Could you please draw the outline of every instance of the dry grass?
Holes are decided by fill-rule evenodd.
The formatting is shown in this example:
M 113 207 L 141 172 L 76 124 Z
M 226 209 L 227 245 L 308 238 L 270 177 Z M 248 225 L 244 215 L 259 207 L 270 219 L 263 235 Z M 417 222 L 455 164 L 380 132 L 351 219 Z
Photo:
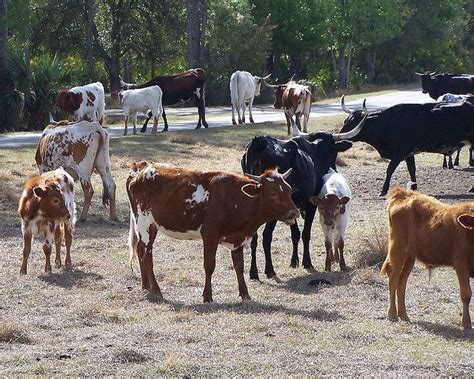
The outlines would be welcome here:
M 357 268 L 363 268 L 375 266 L 381 266 L 386 257 L 388 253 L 388 237 L 387 239 L 388 231 L 384 228 L 377 227 L 374 225 L 370 234 L 371 236 L 364 238 L 365 248 L 359 251 L 354 260 L 354 266 Z
M 204 279 L 201 241 L 177 241 L 163 236 L 157 239 L 154 250 L 154 269 L 165 299 L 161 302 L 141 289 L 139 274 L 132 275 L 128 262 L 128 207 L 124 184 L 131 161 L 145 159 L 199 169 L 223 169 L 239 173 L 243 147 L 254 135 L 265 134 L 285 137 L 286 126 L 270 124 L 184 132 L 155 136 L 145 135 L 114 138 L 111 142 L 111 158 L 117 193 L 119 223 L 109 223 L 100 202 L 100 179 L 95 175 L 93 183 L 95 190 L 88 222 L 77 225 L 72 251 L 73 270 L 54 269 L 52 274 L 43 274 L 44 258 L 39 241 L 34 242 L 26 277 L 18 274 L 21 256 L 21 233 L 16 200 L 25 179 L 34 171 L 34 148 L 0 151 L 0 183 L 11 192 L 0 192 L 0 309 L 2 320 L 13 320 L 1 335 L 20 336 L 16 341 L 33 341 L 28 344 L 6 342 L 14 339 L 7 337 L 0 340 L 0 370 L 3 376 L 187 376 L 396 376 L 469 376 L 474 370 L 472 359 L 473 336 L 462 334 L 459 324 L 460 301 L 455 273 L 449 269 L 435 270 L 430 283 L 425 271 L 416 266 L 408 282 L 407 307 L 412 323 L 391 323 L 386 320 L 387 283 L 369 263 L 359 264 L 359 257 L 368 251 L 366 239 L 374 241 L 374 222 L 381 233 L 386 230 L 385 201 L 377 196 L 387 165 L 377 159 L 377 154 L 359 143 L 342 156 L 346 164 L 339 169 L 347 177 L 353 192 L 351 219 L 346 235 L 345 258 L 352 271 L 324 273 L 324 240 L 316 219 L 309 248 L 316 272 L 289 268 L 292 247 L 289 228 L 279 223 L 275 229 L 272 247 L 274 267 L 282 282 L 265 279 L 263 253 L 260 246 L 256 257 L 262 282 L 246 280 L 253 301 L 240 302 L 230 253 L 223 247 L 218 248 L 216 269 L 213 278 L 214 304 L 201 304 Z M 419 189 L 442 197 L 443 201 L 466 199 L 465 170 L 441 170 L 439 156 L 417 156 Z M 317 119 L 317 129 L 334 130 L 340 126 L 342 118 Z M 400 166 L 393 178 L 393 185 L 404 185 L 407 179 L 406 167 Z M 328 280 L 333 285 L 307 286 L 313 278 Z M 80 208 L 84 199 L 79 188 L 75 197 Z M 250 255 L 247 249 L 245 259 L 248 272 Z
M 0 319 L 0 342 L 6 343 L 10 343 L 29 344 L 32 342 L 26 330 L 20 326 L 10 321 Z

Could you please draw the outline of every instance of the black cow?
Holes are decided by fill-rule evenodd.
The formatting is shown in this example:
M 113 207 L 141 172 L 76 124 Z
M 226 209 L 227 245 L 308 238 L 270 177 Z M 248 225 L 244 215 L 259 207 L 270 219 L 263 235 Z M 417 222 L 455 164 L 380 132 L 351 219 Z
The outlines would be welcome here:
M 428 93 L 430 97 L 436 100 L 441 96 L 447 93 L 456 94 L 463 94 L 474 93 L 474 76 L 462 74 L 445 74 L 441 73 L 437 74 L 427 72 L 423 74 L 415 73 L 421 78 L 422 92 L 424 93 Z
M 351 141 L 361 141 L 370 144 L 377 150 L 381 157 L 390 160 L 386 174 L 386 178 L 380 196 L 385 196 L 389 188 L 391 176 L 402 160 L 406 162 L 411 181 L 410 185 L 411 189 L 416 189 L 416 171 L 414 155 L 423 152 L 428 152 L 444 154 L 451 154 L 462 144 L 474 145 L 474 106 L 467 102 L 458 104 L 438 104 L 434 103 L 420 104 L 398 104 L 382 111 L 370 113 L 361 131 Z M 364 115 L 363 111 L 349 111 L 344 104 L 344 95 L 341 100 L 343 110 L 350 113 L 344 122 L 341 133 L 350 131 L 359 124 Z
M 313 133 L 307 136 L 308 140 L 302 137 L 296 137 L 289 140 L 281 140 L 266 136 L 258 136 L 247 144 L 241 163 L 243 172 L 258 175 L 267 169 L 278 167 L 280 173 L 292 168 L 291 174 L 286 181 L 291 185 L 294 191 L 292 199 L 304 215 L 304 226 L 302 235 L 303 241 L 303 266 L 307 269 L 313 268 L 309 251 L 309 246 L 311 227 L 316 210 L 315 206 L 309 202 L 309 197 L 319 194 L 323 184 L 322 178 L 331 167 L 335 169 L 335 164 L 337 153 L 349 149 L 353 144 L 344 140 L 355 136 L 361 129 L 356 127 L 352 132 L 343 134 Z M 276 277 L 271 258 L 271 248 L 272 234 L 276 224 L 276 220 L 267 223 L 264 228 L 263 235 L 263 244 L 265 255 L 265 272 L 268 278 Z M 297 223 L 290 226 L 293 245 L 293 252 L 291 260 L 291 266 L 296 268 L 299 262 L 298 253 L 298 243 L 301 235 Z M 255 234 L 251 243 L 252 256 L 250 274 L 250 279 L 258 279 L 258 271 L 256 263 L 257 233 Z
M 208 124 L 205 119 L 205 98 L 204 94 L 206 78 L 206 72 L 201 68 L 197 68 L 172 76 L 158 76 L 145 83 L 139 85 L 135 84 L 127 84 L 121 80 L 122 87 L 126 89 L 138 89 L 156 85 L 160 87 L 163 93 L 162 100 L 162 105 L 171 105 L 194 98 L 198 109 L 199 118 L 196 129 L 201 128 L 201 124 L 208 129 Z M 148 122 L 153 115 L 149 112 L 140 133 L 146 132 Z M 168 131 L 168 124 L 164 107 L 163 112 L 164 127 L 162 131 Z

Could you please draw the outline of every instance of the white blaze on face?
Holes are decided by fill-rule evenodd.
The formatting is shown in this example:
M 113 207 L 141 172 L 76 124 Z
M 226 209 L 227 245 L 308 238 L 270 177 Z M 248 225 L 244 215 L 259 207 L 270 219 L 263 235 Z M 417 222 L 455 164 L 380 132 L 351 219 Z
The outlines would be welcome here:
M 196 189 L 193 193 L 191 199 L 187 199 L 186 202 L 187 204 L 188 202 L 190 207 L 193 207 L 200 203 L 204 203 L 208 201 L 209 197 L 209 192 L 200 184 L 196 186 L 196 184 L 192 184 L 192 186 L 196 187 Z

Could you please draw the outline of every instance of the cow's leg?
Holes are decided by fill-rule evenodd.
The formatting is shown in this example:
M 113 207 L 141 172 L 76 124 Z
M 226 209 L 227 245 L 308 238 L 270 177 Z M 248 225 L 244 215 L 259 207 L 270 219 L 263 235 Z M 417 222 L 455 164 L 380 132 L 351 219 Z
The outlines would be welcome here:
M 456 157 L 454 161 L 454 166 L 459 166 L 459 161 L 460 153 L 462 149 L 458 149 L 456 153 Z
M 43 246 L 43 250 L 45 257 L 45 271 L 46 273 L 50 273 L 52 271 L 51 266 L 50 258 L 51 254 L 51 245 L 49 239 L 47 238 L 44 243 Z
M 152 134 L 154 135 L 158 133 L 157 132 L 158 121 L 157 117 L 153 116 L 153 125 L 151 133 Z
M 254 123 L 252 111 L 253 103 L 254 98 L 253 97 L 249 99 L 249 119 L 250 123 Z
M 137 230 L 140 236 L 139 240 L 136 245 L 138 258 L 140 261 L 140 265 L 142 281 L 142 287 L 146 288 L 151 292 L 162 298 L 162 294 L 153 271 L 153 246 L 157 233 L 157 228 L 154 224 L 150 224 L 142 221 L 139 217 L 137 220 Z M 144 278 L 143 272 L 145 272 L 145 281 Z M 145 237 L 145 240 L 141 239 Z
M 460 295 L 463 307 L 462 316 L 462 325 L 463 329 L 468 330 L 472 328 L 471 320 L 470 316 L 469 305 L 472 294 L 470 286 L 470 280 L 469 265 L 467 261 L 455 268 L 457 275 L 460 288 Z
M 20 274 L 27 274 L 27 264 L 29 255 L 31 251 L 32 235 L 29 231 L 25 231 L 23 235 L 23 255 L 21 267 L 20 272 Z
M 140 131 L 141 133 L 145 133 L 147 129 L 147 125 L 152 116 L 152 112 L 150 110 L 146 115 L 146 119 Z M 163 112 L 164 114 L 164 111 Z
M 401 273 L 403 266 L 404 257 L 408 254 L 405 253 L 405 241 L 401 242 L 390 242 L 388 256 L 390 259 L 389 267 L 387 273 L 389 281 L 389 298 L 388 319 L 391 321 L 396 321 L 398 320 L 396 303 L 395 298 Z
M 259 280 L 258 269 L 256 259 L 256 252 L 258 244 L 258 236 L 257 232 L 253 235 L 250 246 L 251 248 L 251 262 L 249 275 L 251 280 Z
M 84 203 L 79 220 L 80 222 L 86 221 L 89 207 L 90 207 L 91 201 L 94 191 L 90 182 L 86 180 L 82 180 L 84 181 L 81 181 L 81 185 L 84 195 Z
M 70 255 L 73 236 L 73 226 L 70 224 L 65 224 L 64 227 L 65 244 L 66 248 L 65 267 L 68 269 L 72 268 L 71 255 Z
M 390 184 L 391 177 L 398 166 L 400 162 L 400 159 L 392 159 L 389 163 L 386 173 L 386 178 L 381 192 L 378 196 L 384 196 L 387 194 Z
M 290 226 L 291 233 L 292 245 L 293 249 L 292 254 L 290 266 L 294 268 L 298 267 L 299 264 L 298 247 L 301 235 L 301 233 L 298 225 L 296 220 L 295 219 L 295 223 Z
M 55 254 L 55 264 L 56 268 L 60 268 L 62 264 L 61 261 L 61 248 L 62 236 L 61 227 L 60 223 L 57 223 L 57 224 L 54 231 Z
M 442 167 L 445 168 L 449 167 L 447 165 L 447 161 L 445 153 L 443 156 L 443 163 Z
M 163 107 L 162 111 L 162 115 L 164 123 L 164 128 L 163 126 L 162 132 L 168 131 L 168 124 L 166 115 L 165 110 Z
M 238 124 L 237 123 L 235 119 L 235 107 L 233 103 L 232 104 L 231 106 L 232 110 L 232 124 L 234 125 Z
M 208 128 L 208 124 L 205 119 L 205 92 L 204 85 L 201 89 L 198 103 L 199 107 L 199 114 L 202 125 L 206 128 Z
M 299 130 L 302 131 L 301 124 L 301 113 L 295 113 L 295 118 L 296 124 Z
M 415 190 L 417 190 L 416 175 L 416 171 L 415 158 L 414 156 L 410 156 L 405 159 L 406 164 L 409 172 L 411 184 L 410 185 L 410 189 Z
M 250 298 L 244 276 L 244 266 L 243 247 L 240 247 L 232 251 L 232 257 L 234 268 L 236 272 L 237 280 L 238 282 L 239 294 L 243 300 L 250 300 Z
M 238 123 L 238 124 L 242 124 L 242 118 L 241 116 L 242 106 L 239 102 L 237 106 Z
M 204 258 L 205 280 L 205 284 L 203 292 L 203 299 L 204 303 L 208 303 L 213 302 L 212 293 L 212 276 L 215 269 L 216 259 L 216 252 L 218 244 L 218 241 L 211 240 L 207 237 L 204 241 Z
M 289 114 L 285 111 L 285 115 L 287 123 L 287 126 L 288 136 L 291 136 L 291 118 Z
M 469 166 L 474 166 L 474 151 L 473 147 L 470 147 L 469 152 Z
M 333 259 L 333 255 L 332 250 L 333 246 L 332 242 L 332 238 L 333 237 L 326 233 L 325 238 L 326 260 L 325 261 L 325 271 L 330 272 L 331 270 L 331 266 Z
M 125 117 L 125 123 L 124 130 L 123 134 L 124 136 L 128 134 L 128 126 L 129 116 L 128 113 Z
M 274 221 L 267 222 L 265 225 L 262 237 L 263 237 L 263 245 L 265 257 L 265 273 L 267 276 L 267 278 L 271 278 L 276 277 L 276 273 L 275 273 L 272 261 L 271 250 L 271 245 L 272 241 L 273 231 L 276 225 L 277 220 L 272 220 Z
M 105 162 L 96 159 L 95 166 L 96 170 L 100 175 L 102 180 L 103 186 L 103 202 L 104 206 L 109 205 L 109 218 L 112 222 L 118 220 L 117 216 L 116 207 L 116 186 L 111 175 L 110 167 L 105 164 Z
M 242 104 L 242 123 L 245 124 L 246 122 L 245 114 L 246 108 L 246 106 L 245 99 Z
M 406 310 L 405 300 L 406 286 L 408 278 L 412 270 L 415 263 L 415 259 L 411 257 L 407 257 L 404 262 L 402 270 L 400 276 L 397 291 L 398 315 L 402 321 L 409 321 Z
M 343 237 L 339 235 L 336 248 L 337 250 L 338 256 L 334 257 L 339 261 L 340 270 L 342 271 L 346 271 L 347 269 L 343 253 L 344 247 L 344 239 Z
M 311 262 L 310 251 L 310 247 L 311 229 L 315 214 L 316 210 L 316 206 L 311 204 L 306 207 L 305 211 L 305 215 L 304 226 L 302 234 L 303 246 L 303 267 L 306 269 L 312 269 L 314 268 Z
M 307 133 L 307 127 L 309 119 L 309 110 L 306 114 L 305 112 L 303 116 L 304 118 L 304 125 L 303 132 Z
M 134 135 L 138 134 L 136 132 L 137 116 L 137 112 L 135 112 L 135 114 L 133 116 L 133 135 Z
M 448 158 L 448 169 L 452 169 L 454 168 L 453 163 L 452 154 L 450 154 Z

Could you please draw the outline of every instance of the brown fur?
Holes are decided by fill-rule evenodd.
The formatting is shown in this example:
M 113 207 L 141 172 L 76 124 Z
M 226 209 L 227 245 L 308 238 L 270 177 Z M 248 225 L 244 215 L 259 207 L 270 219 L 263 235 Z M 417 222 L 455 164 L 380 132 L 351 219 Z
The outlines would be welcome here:
M 142 279 L 142 287 L 162 296 L 152 269 L 152 245 L 157 233 L 158 226 L 174 233 L 200 230 L 199 234 L 204 243 L 204 263 L 206 279 L 203 295 L 205 302 L 212 302 L 211 278 L 215 265 L 215 255 L 218 244 L 224 242 L 233 246 L 232 255 L 239 285 L 239 293 L 243 300 L 249 297 L 243 274 L 243 244 L 249 241 L 260 225 L 272 219 L 293 220 L 299 213 L 291 199 L 291 187 L 274 171 L 265 173 L 259 183 L 249 178 L 224 172 L 201 172 L 160 165 L 153 163 L 141 162 L 132 164 L 131 173 L 127 180 L 127 189 L 132 213 L 136 221 L 140 211 L 150 212 L 154 220 L 147 228 L 150 241 L 145 245 L 131 222 L 131 253 L 138 255 Z M 192 203 L 193 194 L 199 186 L 209 193 L 207 201 Z M 242 187 L 248 195 L 243 193 Z M 270 181 L 265 179 L 271 177 Z
M 58 95 L 56 99 L 56 106 L 60 109 L 67 113 L 72 114 L 80 107 L 82 100 L 82 94 L 78 94 L 65 90 L 61 90 Z
M 461 221 L 465 220 L 470 221 L 473 214 L 474 202 L 465 202 L 452 205 L 444 204 L 434 198 L 412 191 L 406 191 L 400 188 L 394 188 L 388 193 L 387 204 L 390 228 L 389 252 L 381 270 L 381 274 L 387 274 L 389 278 L 390 304 L 388 314 L 389 320 L 395 320 L 399 317 L 403 320 L 408 320 L 405 304 L 405 296 L 406 282 L 416 259 L 423 263 L 430 269 L 441 266 L 449 266 L 455 268 L 458 278 L 463 309 L 462 324 L 465 329 L 471 329 L 471 321 L 469 313 L 469 303 L 471 296 L 469 277 L 474 277 L 474 232 L 462 225 Z M 398 299 L 398 314 L 395 302 L 395 292 Z

